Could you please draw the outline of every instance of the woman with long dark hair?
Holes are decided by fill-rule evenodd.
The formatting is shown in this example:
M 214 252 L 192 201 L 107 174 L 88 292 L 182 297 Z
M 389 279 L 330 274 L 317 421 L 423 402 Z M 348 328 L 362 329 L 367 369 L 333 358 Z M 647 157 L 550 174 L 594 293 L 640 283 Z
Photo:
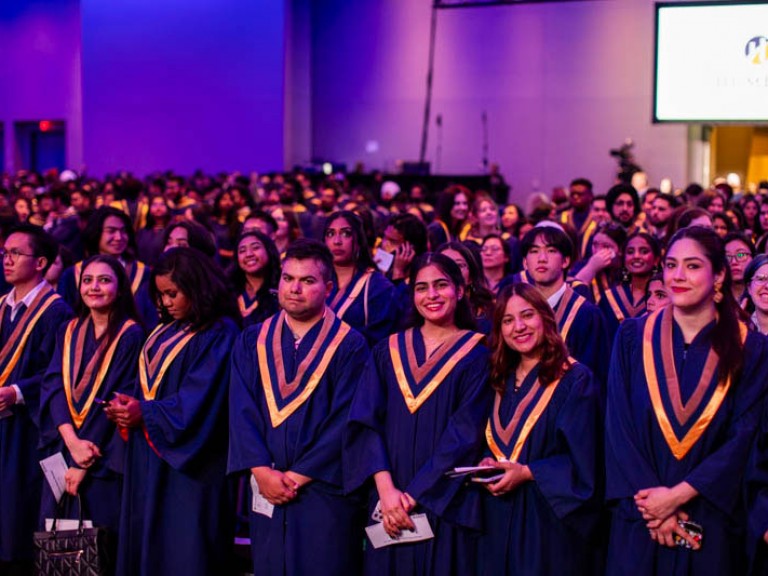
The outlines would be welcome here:
M 145 225 L 136 232 L 137 253 L 140 259 L 148 265 L 153 267 L 163 250 L 164 246 L 164 231 L 171 220 L 171 209 L 165 198 L 162 194 L 157 194 L 149 198 L 147 217 Z
M 107 413 L 119 426 L 129 430 L 118 556 L 118 575 L 210 574 L 227 572 L 226 564 L 232 544 L 234 506 L 230 501 L 226 471 L 227 449 L 227 402 L 230 356 L 238 330 L 238 310 L 223 280 L 223 273 L 212 261 L 194 249 L 178 248 L 165 252 L 151 274 L 151 294 L 160 309 L 161 323 L 148 337 L 140 354 L 138 386 L 133 396 L 119 394 L 107 406 Z
M 78 317 L 62 326 L 57 341 L 57 349 L 41 385 L 40 420 L 40 449 L 47 454 L 62 452 L 69 467 L 65 477 L 67 492 L 72 495 L 80 495 L 88 517 L 97 525 L 118 532 L 125 446 L 114 423 L 110 422 L 101 408 L 101 399 L 112 398 L 115 393 L 130 393 L 135 385 L 139 354 L 144 338 L 144 332 L 139 322 L 128 278 L 121 264 L 113 256 L 97 255 L 87 260 L 83 265 L 79 286 Z M 40 519 L 53 518 L 57 507 L 54 495 L 46 483 L 43 493 Z M 61 517 L 78 518 L 78 507 L 70 500 Z
M 469 234 L 470 226 L 468 219 L 470 204 L 472 200 L 472 193 L 467 187 L 453 184 L 439 194 L 436 204 L 436 218 L 428 227 L 430 247 L 433 251 L 439 246 L 447 242 L 462 240 Z
M 267 235 L 256 230 L 252 230 L 242 234 L 237 242 L 236 265 L 232 274 L 232 281 L 237 294 L 238 307 L 242 316 L 244 327 L 259 323 L 280 310 L 276 292 L 280 276 L 281 264 L 280 256 L 274 243 Z
M 741 502 L 742 476 L 766 387 L 765 364 L 768 358 L 764 337 L 748 330 L 730 290 L 730 276 L 722 241 L 712 229 L 693 226 L 678 231 L 671 239 L 663 262 L 664 278 L 672 303 L 645 317 L 625 320 L 617 335 L 609 377 L 606 434 L 607 499 L 613 508 L 607 574 L 745 574 L 744 549 L 745 511 Z
M 612 223 L 608 223 L 600 226 L 594 235 L 588 249 L 587 258 L 575 274 L 575 278 L 591 287 L 593 303 L 598 304 L 607 290 L 612 286 L 620 281 L 623 260 L 622 256 L 627 237 L 627 233 L 622 226 Z
M 372 257 L 361 219 L 351 211 L 340 211 L 334 213 L 326 219 L 323 235 L 325 243 L 333 255 L 335 276 L 334 285 L 327 302 L 336 315 L 365 336 L 370 346 L 376 344 L 391 333 L 396 321 L 395 304 L 392 297 L 394 290 L 392 283 L 379 271 Z
M 440 246 L 436 252 L 447 256 L 459 266 L 466 289 L 466 297 L 469 303 L 479 331 L 487 335 L 491 329 L 491 319 L 494 302 L 494 294 L 489 290 L 480 264 L 475 254 L 471 249 L 460 242 L 450 242 Z
M 475 573 L 476 549 L 476 532 L 480 527 L 478 495 L 462 488 L 463 480 L 450 478 L 445 474 L 455 467 L 475 463 L 482 453 L 482 429 L 490 404 L 490 389 L 487 385 L 487 350 L 481 343 L 483 336 L 473 331 L 474 319 L 465 296 L 465 286 L 458 266 L 445 255 L 427 253 L 415 260 L 410 278 L 415 327 L 394 335 L 374 348 L 355 395 L 345 436 L 345 487 L 349 492 L 362 487 L 372 478 L 376 488 L 369 493 L 369 514 L 382 525 L 374 528 L 393 536 L 414 527 L 414 515 L 425 515 L 435 538 L 418 542 L 375 549 L 370 545 L 366 547 L 365 573 L 369 575 L 462 575 Z
M 597 545 L 595 529 L 602 501 L 600 491 L 602 429 L 599 394 L 589 369 L 569 357 L 552 310 L 537 288 L 529 284 L 517 283 L 503 289 L 494 312 L 490 383 L 497 395 L 487 424 L 486 438 L 490 455 L 479 464 L 498 468 L 497 479 L 484 485 L 488 492 L 484 505 L 485 528 L 480 542 L 478 575 L 537 574 L 589 574 L 594 567 Z

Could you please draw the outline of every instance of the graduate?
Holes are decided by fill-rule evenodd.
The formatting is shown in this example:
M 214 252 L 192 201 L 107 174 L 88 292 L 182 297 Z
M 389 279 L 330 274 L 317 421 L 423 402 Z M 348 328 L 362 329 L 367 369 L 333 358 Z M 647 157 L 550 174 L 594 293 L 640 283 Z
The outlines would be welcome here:
M 598 308 L 583 296 L 577 293 L 565 280 L 573 252 L 573 245 L 567 234 L 560 229 L 550 226 L 535 227 L 525 235 L 521 242 L 525 272 L 553 310 L 560 335 L 565 342 L 570 355 L 591 369 L 602 390 L 607 377 L 609 358 L 604 351 L 611 346 L 606 336 L 603 318 Z
M 31 572 L 33 555 L 32 536 L 37 527 L 43 478 L 37 454 L 40 383 L 54 352 L 58 327 L 71 317 L 72 311 L 43 278 L 56 257 L 58 249 L 55 240 L 36 225 L 22 224 L 11 230 L 6 239 L 2 251 L 4 278 L 13 288 L 0 302 L 0 488 L 0 571 L 18 569 L 23 573 Z
M 670 241 L 662 267 L 672 303 L 645 317 L 626 320 L 618 330 L 609 377 L 606 434 L 607 499 L 613 508 L 607 568 L 607 574 L 660 574 L 671 575 L 742 574 L 746 571 L 744 550 L 746 518 L 741 496 L 743 473 L 759 417 L 762 399 L 766 390 L 767 345 L 763 336 L 747 330 L 730 289 L 730 278 L 721 239 L 710 229 L 694 226 L 679 230 Z
M 579 269 L 574 271 L 576 279 L 589 286 L 590 292 L 589 297 L 593 303 L 599 304 L 605 293 L 614 285 L 619 282 L 621 275 L 623 249 L 627 239 L 627 233 L 623 226 L 611 222 L 599 226 L 593 237 L 588 250 L 588 256 L 578 264 Z
M 40 447 L 47 456 L 61 451 L 69 467 L 65 477 L 67 493 L 81 496 L 84 517 L 93 520 L 95 526 L 108 528 L 114 533 L 118 532 L 125 444 L 114 424 L 108 420 L 102 408 L 103 399 L 113 397 L 115 393 L 132 393 L 136 379 L 139 353 L 144 340 L 144 331 L 140 326 L 128 278 L 121 264 L 111 256 L 100 255 L 89 258 L 84 264 L 80 280 L 81 300 L 78 304 L 78 317 L 64 324 L 59 331 L 56 350 L 42 383 L 40 409 Z M 53 492 L 46 483 L 43 490 L 41 521 L 55 516 L 56 504 Z M 78 518 L 78 509 L 73 498 L 60 517 Z
M 497 467 L 502 478 L 483 485 L 488 493 L 484 500 L 485 526 L 479 549 L 477 574 L 502 576 L 521 574 L 591 574 L 594 569 L 598 521 L 602 503 L 602 419 L 598 388 L 588 368 L 569 357 L 551 308 L 537 288 L 521 283 L 506 288 L 499 298 L 494 316 L 490 383 L 497 392 L 486 430 L 486 439 L 491 456 L 484 458 L 479 465 Z
M 339 211 L 326 218 L 323 236 L 326 245 L 332 253 L 335 275 L 334 285 L 327 301 L 334 314 L 364 335 L 371 346 L 386 338 L 393 329 L 397 318 L 395 304 L 393 300 L 394 288 L 392 284 L 377 268 L 372 258 L 361 219 L 351 211 Z
M 361 568 L 360 500 L 344 496 L 342 488 L 341 436 L 357 381 L 368 356 L 365 339 L 335 315 L 324 303 L 332 287 L 333 257 L 325 246 L 317 241 L 300 239 L 288 247 L 279 286 L 279 300 L 283 311 L 258 325 L 247 328 L 238 341 L 233 354 L 230 400 L 230 433 L 229 472 L 250 471 L 252 498 L 265 506 L 250 512 L 250 532 L 254 571 L 259 574 L 279 576 L 360 574 Z
M 162 322 L 148 337 L 139 356 L 138 381 L 133 396 L 118 394 L 104 410 L 119 427 L 129 429 L 118 551 L 118 575 L 143 576 L 177 574 L 196 575 L 225 574 L 233 540 L 234 510 L 226 477 L 227 438 L 227 401 L 230 355 L 238 330 L 239 315 L 232 296 L 227 291 L 221 270 L 206 256 L 192 248 L 177 248 L 164 253 L 152 271 L 150 282 L 151 293 L 160 308 Z
M 473 465 L 481 458 L 483 447 L 483 431 L 492 398 L 488 383 L 488 357 L 482 335 L 473 331 L 473 317 L 464 293 L 465 288 L 459 267 L 446 255 L 426 253 L 414 262 L 411 279 L 414 314 L 414 327 L 394 335 L 375 347 L 361 378 L 352 406 L 344 442 L 345 487 L 349 493 L 362 487 L 369 489 L 368 525 L 377 523 L 374 512 L 379 509 L 383 518 L 383 528 L 391 537 L 414 528 L 411 514 L 425 514 L 434 535 L 432 539 L 375 549 L 367 542 L 364 574 L 401 576 L 418 575 L 444 576 L 474 574 L 476 570 L 476 543 L 481 524 L 479 491 L 465 489 L 462 479 L 451 479 L 445 475 L 455 467 Z
M 768 575 L 768 402 L 764 402 L 764 408 L 759 429 L 752 450 L 746 474 L 746 504 L 748 512 L 747 550 L 749 558 L 749 575 L 762 576 Z
M 104 254 L 116 257 L 125 268 L 140 316 L 146 326 L 153 328 L 157 323 L 157 314 L 148 292 L 149 267 L 135 258 L 136 250 L 135 236 L 130 217 L 123 211 L 113 207 L 103 206 L 91 215 L 83 232 L 86 255 L 91 256 Z M 79 281 L 84 261 L 79 261 L 63 272 L 57 287 L 58 292 L 73 309 L 77 306 L 80 297 L 79 290 Z
M 599 303 L 599 307 L 604 317 L 609 343 L 612 343 L 619 326 L 626 319 L 640 316 L 646 313 L 646 305 L 648 285 L 659 264 L 661 257 L 661 246 L 655 238 L 648 233 L 639 231 L 633 233 L 627 240 L 623 252 L 624 270 L 622 279 L 604 292 L 604 296 Z
M 281 259 L 274 242 L 265 234 L 257 230 L 250 230 L 240 235 L 236 247 L 236 264 L 232 273 L 232 282 L 237 292 L 237 302 L 245 327 L 257 324 L 279 311 L 279 306 L 276 290 L 280 275 Z

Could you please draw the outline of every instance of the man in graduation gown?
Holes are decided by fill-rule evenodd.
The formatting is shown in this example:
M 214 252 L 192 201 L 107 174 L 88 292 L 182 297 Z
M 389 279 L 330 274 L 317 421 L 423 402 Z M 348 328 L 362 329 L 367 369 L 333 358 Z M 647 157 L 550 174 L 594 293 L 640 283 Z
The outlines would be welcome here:
M 38 439 L 37 422 L 41 380 L 53 355 L 59 326 L 71 316 L 71 310 L 44 279 L 44 274 L 56 258 L 58 248 L 55 241 L 40 228 L 32 225 L 22 225 L 11 231 L 4 244 L 2 255 L 4 276 L 13 287 L 10 293 L 0 300 L 0 487 L 0 573 L 30 573 L 33 556 L 32 536 L 37 525 L 43 480 L 37 451 Z
M 356 383 L 368 356 L 365 339 L 334 315 L 324 304 L 332 286 L 333 261 L 329 250 L 321 243 L 302 239 L 287 250 L 278 292 L 282 312 L 244 331 L 233 352 L 230 397 L 230 433 L 229 472 L 250 471 L 252 503 L 250 518 L 251 547 L 255 571 L 265 575 L 285 575 L 309 574 L 313 576 L 361 573 L 362 536 L 358 519 L 359 501 L 342 495 L 341 436 Z
M 603 389 L 607 377 L 609 356 L 606 352 L 611 344 L 607 339 L 602 315 L 598 307 L 576 292 L 565 282 L 565 274 L 570 265 L 573 248 L 571 240 L 565 232 L 552 226 L 536 227 L 526 234 L 521 243 L 525 271 L 534 284 L 548 301 L 554 311 L 560 333 L 571 355 L 592 370 L 599 389 Z

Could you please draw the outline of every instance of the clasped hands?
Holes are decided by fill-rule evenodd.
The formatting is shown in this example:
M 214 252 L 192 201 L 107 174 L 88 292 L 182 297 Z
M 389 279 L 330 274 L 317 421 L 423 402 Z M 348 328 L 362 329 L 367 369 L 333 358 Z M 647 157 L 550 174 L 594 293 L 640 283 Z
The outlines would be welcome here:
M 251 471 L 258 485 L 260 494 L 271 504 L 276 505 L 286 504 L 298 496 L 299 489 L 307 484 L 312 480 L 309 477 L 290 470 L 284 472 L 265 466 L 252 468 Z
M 104 406 L 104 411 L 108 419 L 115 423 L 118 426 L 122 428 L 131 428 L 139 426 L 143 420 L 142 416 L 140 403 L 137 399 L 125 394 L 116 393 L 114 398 Z
M 689 520 L 689 515 L 680 508 L 698 493 L 685 481 L 672 488 L 662 486 L 649 488 L 640 490 L 634 497 L 635 505 L 645 521 L 648 528 L 651 539 L 663 546 L 676 547 L 675 535 L 679 536 L 691 545 L 692 549 L 697 550 L 701 545 L 677 522 Z

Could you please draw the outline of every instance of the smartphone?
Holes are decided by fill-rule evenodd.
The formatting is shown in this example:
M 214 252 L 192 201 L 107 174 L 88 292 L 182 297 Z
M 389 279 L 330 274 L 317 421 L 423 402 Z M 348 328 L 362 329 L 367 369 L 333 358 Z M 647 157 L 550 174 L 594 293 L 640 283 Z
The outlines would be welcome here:
M 687 520 L 689 521 L 678 520 L 678 525 L 685 530 L 700 547 L 701 547 L 703 539 L 703 529 L 701 525 L 693 521 Z M 691 549 L 693 547 L 683 538 L 676 534 L 675 533 L 674 539 L 676 546 Z

